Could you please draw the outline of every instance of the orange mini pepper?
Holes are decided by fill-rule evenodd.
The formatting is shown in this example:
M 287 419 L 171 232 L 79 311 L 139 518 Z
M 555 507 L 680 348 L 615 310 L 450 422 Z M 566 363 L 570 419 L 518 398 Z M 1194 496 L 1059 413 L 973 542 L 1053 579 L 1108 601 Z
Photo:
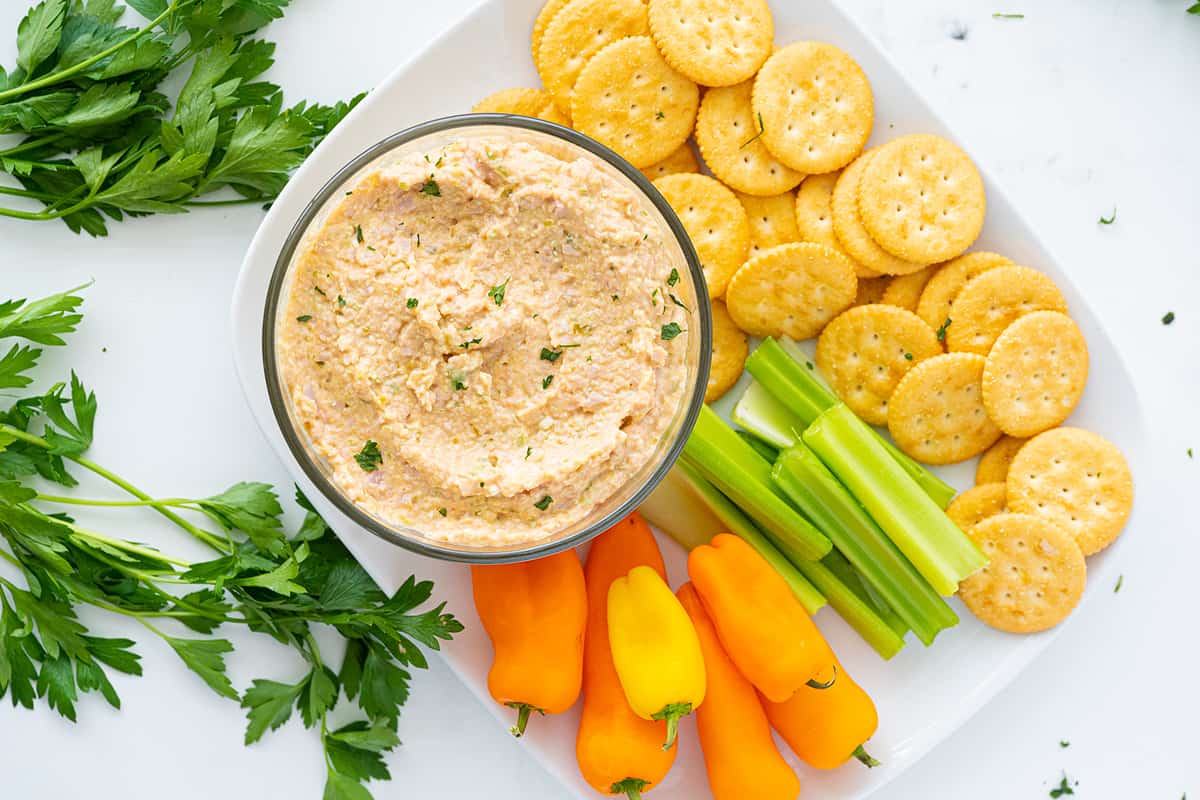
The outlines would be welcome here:
M 471 566 L 474 601 L 479 617 L 493 644 L 495 656 L 488 678 L 489 691 L 498 703 L 516 709 L 518 716 L 511 733 L 522 736 L 531 712 L 558 714 L 573 706 L 581 689 L 584 640 L 587 616 L 587 596 L 582 566 L 574 549 L 546 557 L 513 564 Z
M 588 603 L 588 617 L 584 656 L 582 713 L 576 743 L 576 756 L 584 779 L 597 791 L 607 794 L 624 794 L 635 800 L 644 791 L 661 781 L 673 764 L 677 749 L 675 745 L 665 751 L 662 746 L 666 736 L 666 722 L 641 719 L 630 707 L 614 666 L 609 640 L 607 613 L 608 590 L 614 581 L 639 565 L 649 566 L 665 579 L 665 569 L 660 551 L 652 533 L 640 516 L 634 513 L 592 541 L 585 568 Z
M 878 723 L 877 709 L 869 696 L 836 662 L 837 681 L 827 689 L 819 690 L 803 687 L 785 702 L 777 704 L 764 700 L 764 708 L 771 724 L 800 758 L 813 767 L 820 769 L 834 769 L 854 757 L 869 767 L 877 766 L 878 762 L 865 751 L 864 744 L 876 731 Z
M 707 675 L 707 691 L 705 701 L 696 711 L 698 731 L 710 788 L 715 800 L 743 800 L 750 796 L 758 800 L 794 800 L 800 793 L 800 781 L 776 748 L 767 717 L 753 687 L 739 671 L 721 645 L 716 631 L 692 583 L 685 583 L 677 592 L 677 596 L 691 619 L 699 638 Z
M 807 683 L 813 686 L 823 685 L 833 678 L 834 654 L 788 585 L 763 557 L 741 538 L 730 534 L 718 534 L 710 543 L 693 549 L 688 557 L 688 572 L 718 633 L 722 645 L 744 676 L 766 697 L 774 702 L 782 702 Z

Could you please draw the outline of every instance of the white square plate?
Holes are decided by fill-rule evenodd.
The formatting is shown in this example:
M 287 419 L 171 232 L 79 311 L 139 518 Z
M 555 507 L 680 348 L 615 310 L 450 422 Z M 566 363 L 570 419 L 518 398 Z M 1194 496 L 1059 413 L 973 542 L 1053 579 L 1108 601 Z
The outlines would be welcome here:
M 485 683 L 492 650 L 472 608 L 467 568 L 406 553 L 357 527 L 328 503 L 305 478 L 279 433 L 267 399 L 261 348 L 263 305 L 268 281 L 284 239 L 310 198 L 344 164 L 378 140 L 424 120 L 467 111 L 478 99 L 504 87 L 538 84 L 529 53 L 529 31 L 543 0 L 489 0 L 422 52 L 400 66 L 341 124 L 302 166 L 265 218 L 246 256 L 233 300 L 233 338 L 238 371 L 250 406 L 269 441 L 301 487 L 384 590 L 393 591 L 411 573 L 436 580 L 436 593 L 467 627 L 445 650 L 445 659 L 465 683 L 508 727 L 510 713 L 490 700 Z M 818 621 L 845 664 L 878 703 L 881 726 L 869 749 L 884 765 L 869 771 L 853 763 L 830 773 L 798 766 L 807 797 L 862 798 L 898 775 L 975 713 L 1053 640 L 1054 632 L 1018 638 L 983 627 L 954 600 L 963 621 L 928 650 L 913 640 L 892 662 L 884 663 L 830 609 L 819 612 Z M 1137 473 L 1144 474 L 1143 422 L 1133 384 L 1108 336 L 1073 285 L 1066 271 L 1056 263 L 984 169 L 988 201 L 987 223 L 976 248 L 997 251 L 1050 274 L 1060 285 L 1090 345 L 1092 369 L 1085 398 L 1070 422 L 1102 432 L 1122 447 Z M 784 44 L 805 38 L 829 41 L 848 51 L 864 68 L 875 90 L 875 144 L 912 131 L 952 135 L 876 44 L 829 0 L 774 3 L 777 42 Z M 534 719 L 523 746 L 566 786 L 581 796 L 595 796 L 580 776 L 573 756 L 577 709 L 560 716 Z M 709 795 L 693 722 L 683 725 L 676 766 L 653 794 L 659 800 L 691 800 Z M 1112 584 L 1112 554 L 1108 552 L 1088 560 L 1092 587 Z M 676 584 L 683 576 L 683 552 L 666 538 L 661 539 L 669 573 Z M 960 487 L 970 486 L 973 464 L 942 471 L 942 475 Z

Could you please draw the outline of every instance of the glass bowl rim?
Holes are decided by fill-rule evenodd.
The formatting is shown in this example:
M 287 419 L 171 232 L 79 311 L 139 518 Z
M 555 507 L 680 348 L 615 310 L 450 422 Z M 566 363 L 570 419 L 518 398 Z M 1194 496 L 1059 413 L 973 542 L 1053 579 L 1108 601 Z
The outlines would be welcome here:
M 410 126 L 371 145 L 338 169 L 308 202 L 292 226 L 276 260 L 265 297 L 262 334 L 262 352 L 266 384 L 273 415 L 292 456 L 315 487 L 348 519 L 384 541 L 421 555 L 460 563 L 499 564 L 535 559 L 581 545 L 623 519 L 639 505 L 661 481 L 679 457 L 703 406 L 711 361 L 712 339 L 711 306 L 699 258 L 678 216 L 648 178 L 610 148 L 572 129 L 539 119 L 509 114 L 471 113 L 438 118 Z M 521 129 L 553 136 L 598 157 L 631 181 L 660 213 L 681 249 L 693 283 L 700 326 L 700 359 L 695 366 L 696 382 L 675 437 L 643 484 L 608 514 L 572 535 L 526 543 L 513 548 L 475 551 L 408 536 L 358 507 L 323 471 L 295 428 L 284 396 L 275 351 L 275 331 L 284 283 L 296 250 L 314 219 L 330 198 L 354 174 L 390 150 L 424 137 L 456 128 L 494 126 Z

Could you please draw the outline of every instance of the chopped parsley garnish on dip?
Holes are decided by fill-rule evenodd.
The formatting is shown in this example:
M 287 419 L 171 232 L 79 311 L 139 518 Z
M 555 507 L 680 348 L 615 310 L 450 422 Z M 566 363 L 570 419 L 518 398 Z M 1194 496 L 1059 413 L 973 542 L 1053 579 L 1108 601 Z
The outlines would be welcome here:
M 557 351 L 542 347 L 540 354 L 540 359 L 551 362 L 555 362 L 563 355 L 561 350 Z
M 461 376 L 454 376 L 450 379 L 454 390 L 457 391 L 465 390 L 467 386 L 465 382 Z
M 420 193 L 432 196 L 440 197 L 441 193 L 439 185 L 432 175 L 430 175 L 421 186 Z
M 361 450 L 354 455 L 354 459 L 362 470 L 366 472 L 373 472 L 382 464 L 383 460 L 378 444 L 373 440 L 367 440 Z
M 503 283 L 493 286 L 488 292 L 488 297 L 494 300 L 496 306 L 501 306 L 504 300 L 508 283 L 511 278 L 506 278 Z
M 409 309 L 414 309 L 418 307 L 419 302 L 418 298 L 411 297 L 406 300 L 406 307 Z
M 346 306 L 347 302 L 343 297 L 343 296 L 339 294 L 336 301 L 339 308 Z
M 543 378 L 542 383 L 542 388 L 547 389 L 551 384 L 553 380 L 554 375 L 548 375 Z
M 470 346 L 474 344 L 479 344 L 482 340 L 478 337 L 472 339 L 459 344 L 459 348 L 464 349 L 469 349 Z
M 667 279 L 668 286 L 674 286 L 679 282 L 680 276 L 676 268 L 672 268 L 672 269 Z
M 363 233 L 361 225 L 356 225 L 354 229 L 355 236 L 358 243 L 363 243 L 364 239 Z
M 543 511 L 547 510 L 553 501 L 553 499 L 550 495 L 546 495 L 534 504 L 538 509 Z
M 443 517 L 446 517 L 448 513 L 446 508 L 444 507 L 439 507 L 437 510 L 438 514 Z
M 297 322 L 305 323 L 311 320 L 312 316 L 308 314 L 304 314 L 296 317 Z
M 664 340 L 669 341 L 675 338 L 684 331 L 679 325 L 678 323 L 672 322 L 661 327 L 661 338 Z
M 315 292 L 322 296 L 327 296 L 325 292 L 318 286 L 313 285 L 313 288 Z
M 682 309 L 686 312 L 690 313 L 688 307 L 684 304 L 672 293 L 668 292 L 668 296 L 675 305 Z

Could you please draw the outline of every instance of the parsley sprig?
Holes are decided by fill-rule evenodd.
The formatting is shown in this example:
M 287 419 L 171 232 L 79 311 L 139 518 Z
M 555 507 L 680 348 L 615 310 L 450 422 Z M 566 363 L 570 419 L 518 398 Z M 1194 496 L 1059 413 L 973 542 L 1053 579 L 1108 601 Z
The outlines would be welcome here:
M 69 382 L 17 400 L 0 411 L 0 556 L 19 577 L 0 576 L 0 694 L 29 709 L 42 703 L 74 722 L 80 696 L 94 691 L 118 709 L 120 702 L 111 674 L 142 675 L 141 657 L 132 639 L 103 636 L 89 627 L 107 612 L 136 620 L 218 695 L 239 702 L 247 713 L 246 744 L 253 743 L 298 712 L 304 726 L 320 731 L 327 773 L 324 797 L 328 800 L 360 800 L 371 797 L 363 782 L 390 777 L 383 755 L 397 746 L 396 720 L 409 692 L 410 670 L 428 666 L 423 648 L 434 650 L 463 628 L 441 605 L 427 607 L 433 584 L 410 577 L 390 598 L 382 592 L 298 491 L 295 500 L 305 514 L 298 528 L 288 529 L 277 493 L 266 483 L 242 482 L 209 497 L 156 499 L 85 455 L 93 439 L 98 400 L 73 372 Z M 90 507 L 124 508 L 130 516 L 152 510 L 213 551 L 209 560 L 189 561 L 121 536 L 98 532 L 60 509 Z M 240 692 L 226 670 L 235 646 L 217 630 L 238 624 L 287 646 L 305 670 L 295 683 L 260 678 Z M 16 337 L 40 345 L 57 345 L 79 323 L 81 298 L 72 291 L 37 301 L 0 302 L 0 337 Z M 9 386 L 26 387 L 40 351 L 18 344 L 17 354 L 1 362 Z M 80 469 L 106 480 L 128 499 L 93 500 L 70 493 Z M 340 663 L 331 663 L 312 633 L 317 625 L 337 631 L 347 645 Z M 338 715 L 357 718 L 337 728 L 328 723 L 336 706 Z
M 32 202 L 35 207 L 0 208 L 0 215 L 29 220 L 62 220 L 73 230 L 101 237 L 107 233 L 107 220 L 157 213 L 181 213 L 195 206 L 269 202 L 279 193 L 293 170 L 364 95 L 330 106 L 302 102 L 284 109 L 281 87 L 260 78 L 274 62 L 274 44 L 252 36 L 267 23 L 282 16 L 289 0 L 127 0 L 127 5 L 145 18 L 134 27 L 122 24 L 128 8 L 111 0 L 43 0 L 28 12 L 18 27 L 16 65 L 7 70 L 0 65 L 0 133 L 22 136 L 15 144 L 0 149 L 0 172 L 9 174 L 21 186 L 0 185 L 0 193 Z M 183 84 L 173 107 L 160 88 L 166 82 Z M 225 197 L 209 199 L 218 190 L 232 190 Z

